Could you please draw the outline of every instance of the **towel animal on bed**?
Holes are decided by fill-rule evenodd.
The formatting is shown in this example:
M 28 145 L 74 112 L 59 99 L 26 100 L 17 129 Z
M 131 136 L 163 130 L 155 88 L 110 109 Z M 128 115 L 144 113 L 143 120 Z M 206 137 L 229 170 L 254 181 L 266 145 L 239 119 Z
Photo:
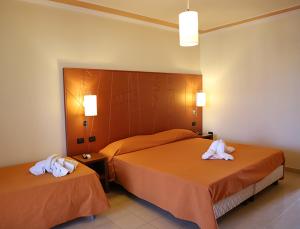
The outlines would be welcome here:
M 235 148 L 230 146 L 227 146 L 223 140 L 221 139 L 219 140 L 217 140 L 212 143 L 207 151 L 202 155 L 202 159 L 206 160 L 211 159 L 219 159 L 230 160 L 234 160 L 234 157 L 231 155 L 230 154 L 235 151 Z
M 58 154 L 53 154 L 45 160 L 38 162 L 32 167 L 29 170 L 31 173 L 37 176 L 44 174 L 46 172 L 51 173 L 56 177 L 61 177 L 73 172 L 76 168 L 78 164 L 78 162 L 76 161 L 60 157 Z

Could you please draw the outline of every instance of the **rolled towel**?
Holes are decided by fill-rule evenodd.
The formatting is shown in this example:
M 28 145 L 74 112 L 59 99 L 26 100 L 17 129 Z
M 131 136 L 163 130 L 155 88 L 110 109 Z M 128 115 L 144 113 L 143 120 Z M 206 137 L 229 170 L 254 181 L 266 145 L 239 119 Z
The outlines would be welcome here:
M 56 161 L 56 163 L 55 161 L 52 167 L 52 172 L 53 176 L 57 177 L 61 177 L 67 175 L 69 173 L 68 169 L 66 169 L 63 165 Z
M 45 168 L 47 172 L 51 173 L 53 172 L 54 164 L 60 157 L 58 154 L 54 154 L 50 156 L 46 159 L 45 166 Z
M 206 160 L 211 159 L 216 159 L 233 160 L 234 158 L 234 157 L 228 153 L 232 153 L 235 150 L 234 147 L 232 147 L 226 146 L 225 142 L 221 139 L 219 140 L 217 140 L 212 143 L 207 151 L 203 154 L 202 155 L 202 159 Z
M 65 164 L 64 164 L 65 166 L 69 171 L 71 173 L 77 168 L 78 162 L 74 160 L 65 159 Z
M 215 154 L 216 154 L 219 143 L 219 140 L 215 140 L 217 141 L 213 141 L 208 150 L 202 155 L 202 159 L 206 159 L 205 160 L 210 158 L 211 157 Z
M 32 166 L 29 170 L 32 174 L 38 176 L 44 174 L 46 170 L 45 167 L 45 160 L 37 162 L 34 166 Z
M 229 160 L 233 160 L 234 159 L 232 155 L 231 155 L 226 152 L 230 152 L 230 151 L 223 140 L 221 139 L 220 138 L 219 143 L 217 149 L 217 154 L 219 157 L 219 159 Z
M 76 168 L 78 164 L 78 162 L 70 159 L 66 159 L 61 157 L 57 154 L 54 154 L 50 156 L 45 160 L 38 162 L 28 170 L 36 176 L 44 174 L 46 172 L 51 173 L 56 177 L 61 177 L 73 172 Z
M 234 160 L 234 157 L 231 155 L 224 152 L 225 153 L 222 153 L 220 157 L 219 158 L 219 159 L 230 160 Z
M 216 152 L 216 151 L 209 149 L 209 150 L 202 154 L 202 159 L 206 160 L 211 158 Z
M 60 164 L 61 164 L 70 172 L 68 173 L 72 173 L 76 168 L 78 164 L 78 162 L 77 161 L 64 158 L 59 158 L 58 160 Z

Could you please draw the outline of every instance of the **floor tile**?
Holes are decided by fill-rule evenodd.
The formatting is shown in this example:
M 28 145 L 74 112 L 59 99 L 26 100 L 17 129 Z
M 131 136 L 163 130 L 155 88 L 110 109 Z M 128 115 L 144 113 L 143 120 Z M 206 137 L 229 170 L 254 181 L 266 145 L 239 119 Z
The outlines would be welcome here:
M 108 217 L 101 215 L 100 215 L 96 217 L 94 223 L 96 226 L 100 226 L 106 224 L 108 224 L 112 222 Z
M 178 222 L 177 220 L 173 220 L 168 218 L 156 218 L 158 219 L 154 219 L 151 223 L 150 221 L 150 224 L 159 229 L 180 229 L 181 227 L 181 226 Z
M 145 224 L 141 226 L 137 229 L 158 229 L 156 227 L 150 224 Z
M 300 182 L 295 180 L 292 176 L 287 175 L 286 179 L 276 186 L 272 185 L 260 193 L 255 197 L 255 201 L 249 203 L 245 206 L 241 205 L 234 209 L 219 220 L 220 228 L 238 228 L 242 226 L 247 228 L 262 228 L 264 227 L 275 218 L 282 214 L 284 210 L 288 208 L 295 200 L 300 197 Z
M 112 222 L 108 222 L 108 223 L 96 226 L 94 226 L 95 229 L 99 229 L 97 228 L 102 229 L 121 229 L 120 227 Z
M 149 207 L 149 205 L 137 204 L 135 204 L 131 206 L 129 210 L 134 214 L 138 216 L 144 220 L 144 221 L 148 222 L 156 218 L 161 217 L 165 217 L 163 216 L 167 213 L 165 211 L 157 207 Z
M 269 223 L 266 228 L 269 229 L 280 229 L 284 228 L 293 229 L 299 229 L 300 227 L 300 199 L 295 202 L 288 208 L 279 216 Z
M 138 228 L 143 225 L 147 223 L 139 217 L 131 213 L 127 215 L 119 218 L 116 218 L 112 220 L 114 224 L 118 225 L 120 228 L 125 229 L 131 229 Z

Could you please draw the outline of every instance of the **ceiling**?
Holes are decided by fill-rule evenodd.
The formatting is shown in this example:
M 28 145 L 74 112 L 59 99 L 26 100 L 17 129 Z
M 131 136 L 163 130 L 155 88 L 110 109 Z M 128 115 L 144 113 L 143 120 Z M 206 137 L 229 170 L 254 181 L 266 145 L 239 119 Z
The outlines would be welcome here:
M 190 10 L 196 10 L 199 14 L 199 30 L 207 30 L 216 27 L 254 17 L 295 6 L 300 4 L 300 0 L 190 0 Z M 103 6 L 112 8 L 137 14 L 170 22 L 174 23 L 178 23 L 178 14 L 186 9 L 187 1 L 185 0 L 80 0 L 82 1 L 97 4 Z

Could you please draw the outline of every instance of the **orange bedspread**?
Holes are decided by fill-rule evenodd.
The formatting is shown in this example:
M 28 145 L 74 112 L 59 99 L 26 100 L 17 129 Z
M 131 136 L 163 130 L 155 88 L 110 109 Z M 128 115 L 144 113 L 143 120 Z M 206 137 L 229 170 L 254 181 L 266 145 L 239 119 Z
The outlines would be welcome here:
M 8 228 L 12 229 L 17 228 L 49 228 L 78 217 L 94 215 L 103 211 L 109 207 L 108 202 L 97 175 L 94 171 L 80 163 L 73 173 L 61 178 L 56 178 L 49 174 L 38 176 L 31 175 L 28 170 L 34 163 L 27 163 L 20 165 L 0 168 L 0 228 L 4 229 Z
M 201 156 L 208 148 L 211 143 L 209 139 L 191 138 L 162 145 L 123 154 L 112 157 L 113 166 L 116 176 L 116 180 L 130 192 L 170 212 L 177 217 L 195 222 L 203 229 L 215 229 L 217 226 L 213 210 L 213 204 L 220 200 L 237 192 L 248 186 L 257 182 L 270 173 L 279 166 L 284 163 L 284 156 L 282 152 L 278 150 L 253 146 L 236 144 L 228 144 L 235 147 L 236 151 L 233 154 L 235 161 L 213 160 L 202 160 Z M 110 154 L 107 150 L 103 150 L 102 153 Z

